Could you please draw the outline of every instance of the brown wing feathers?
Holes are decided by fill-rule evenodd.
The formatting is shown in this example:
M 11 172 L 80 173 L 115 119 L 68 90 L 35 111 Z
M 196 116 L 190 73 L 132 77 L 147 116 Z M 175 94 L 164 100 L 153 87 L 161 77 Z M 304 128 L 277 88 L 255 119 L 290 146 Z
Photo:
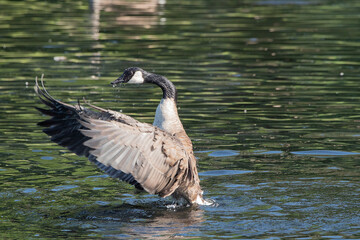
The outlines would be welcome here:
M 136 186 L 137 188 L 144 189 L 150 193 L 162 196 L 167 196 L 173 193 L 179 185 L 180 180 L 187 171 L 189 157 L 183 147 L 179 140 L 167 133 L 151 125 L 145 123 L 141 123 L 126 115 L 116 112 L 92 106 L 100 112 L 95 112 L 82 107 L 80 104 L 73 106 L 63 103 L 51 97 L 46 91 L 42 84 L 42 90 L 36 81 L 35 90 L 43 103 L 50 107 L 50 109 L 45 109 L 37 108 L 40 112 L 53 118 L 39 123 L 40 126 L 46 127 L 43 131 L 51 137 L 51 140 L 62 146 L 66 147 L 78 155 L 83 155 L 87 157 L 101 169 L 111 176 L 120 179 Z
M 92 138 L 83 144 L 93 149 L 90 153 L 97 157 L 97 160 L 103 164 L 112 166 L 113 168 L 120 169 L 125 173 L 131 174 L 141 185 L 144 189 L 150 193 L 165 196 L 169 195 L 175 190 L 178 185 L 177 180 L 182 177 L 187 161 L 187 156 L 177 141 L 173 137 L 159 129 L 147 124 L 137 122 L 137 125 L 141 125 L 140 128 L 113 121 L 106 121 L 87 118 L 82 118 L 86 121 L 80 123 L 90 130 L 80 130 L 83 134 Z M 168 152 L 163 151 L 169 146 Z M 177 154 L 173 151 L 178 151 Z
M 98 161 L 94 155 L 90 154 L 91 148 L 84 145 L 84 142 L 90 139 L 90 137 L 84 135 L 78 130 L 83 129 L 87 129 L 79 123 L 81 113 L 89 115 L 95 118 L 107 119 L 111 118 L 110 114 L 93 112 L 80 106 L 72 106 L 54 99 L 46 91 L 43 84 L 41 89 L 36 80 L 35 90 L 41 101 L 51 109 L 44 109 L 36 107 L 37 110 L 46 115 L 52 116 L 52 118 L 38 123 L 39 126 L 46 127 L 43 131 L 48 135 L 51 136 L 51 140 L 66 148 L 80 156 L 84 156 L 88 157 L 90 161 L 95 163 L 98 167 L 112 177 L 120 179 L 133 185 L 137 188 L 143 190 L 141 186 L 134 178 L 131 174 L 127 174 L 110 166 L 107 166 Z

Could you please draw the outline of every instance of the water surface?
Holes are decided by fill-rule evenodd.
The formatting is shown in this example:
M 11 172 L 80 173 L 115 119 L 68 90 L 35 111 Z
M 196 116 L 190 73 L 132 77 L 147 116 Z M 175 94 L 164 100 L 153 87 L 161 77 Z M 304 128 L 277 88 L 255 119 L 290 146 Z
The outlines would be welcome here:
M 359 156 L 360 116 L 360 28 L 360 2 L 353 0 L 336 2 L 323 0 L 287 1 L 120 1 L 0 1 L 0 182 L 0 238 L 11 239 L 96 239 L 153 238 L 218 239 L 280 238 L 307 239 L 360 238 Z M 74 104 L 84 96 L 98 106 L 117 110 L 149 123 L 153 121 L 155 109 L 161 97 L 160 90 L 151 86 L 129 86 L 113 89 L 109 83 L 115 79 L 129 66 L 139 66 L 149 71 L 164 75 L 174 82 L 178 89 L 179 113 L 195 148 L 201 178 L 206 197 L 215 200 L 218 205 L 189 208 L 167 208 L 173 201 L 146 194 L 139 194 L 129 185 L 109 178 L 87 161 L 52 143 L 35 123 L 44 119 L 33 107 L 41 105 L 33 92 L 34 78 L 44 73 L 48 89 L 57 99 Z

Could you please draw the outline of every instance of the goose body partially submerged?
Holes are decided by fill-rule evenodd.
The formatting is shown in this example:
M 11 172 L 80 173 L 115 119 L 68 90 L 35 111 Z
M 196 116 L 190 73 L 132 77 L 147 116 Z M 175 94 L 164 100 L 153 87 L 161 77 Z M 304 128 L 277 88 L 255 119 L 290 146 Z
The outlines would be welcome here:
M 153 125 L 140 122 L 131 117 L 116 111 L 108 110 L 88 104 L 91 109 L 78 105 L 73 106 L 57 100 L 50 96 L 44 86 L 40 87 L 36 81 L 35 90 L 42 102 L 51 109 L 36 108 L 41 112 L 53 118 L 37 123 L 44 128 L 44 132 L 50 136 L 52 141 L 66 148 L 80 156 L 85 156 L 102 170 L 112 177 L 120 179 L 133 185 L 137 188 L 162 197 L 172 196 L 178 199 L 183 198 L 190 204 L 208 204 L 203 198 L 203 193 L 201 189 L 192 144 L 183 127 L 178 115 L 176 103 L 177 92 L 175 87 L 169 80 L 162 76 L 146 72 L 140 68 L 133 67 L 125 70 L 123 74 L 111 84 L 126 83 L 135 84 L 150 83 L 158 85 L 163 90 L 163 96 L 157 108 Z

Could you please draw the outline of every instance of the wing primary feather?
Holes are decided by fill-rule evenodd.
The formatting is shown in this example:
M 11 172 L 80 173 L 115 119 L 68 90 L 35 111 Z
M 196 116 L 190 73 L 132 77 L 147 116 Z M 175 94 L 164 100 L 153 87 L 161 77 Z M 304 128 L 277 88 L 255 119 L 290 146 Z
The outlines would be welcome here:
M 115 144 L 112 148 L 110 148 L 107 152 L 102 154 L 102 160 L 101 162 L 106 165 L 108 165 L 115 157 L 119 152 L 120 151 L 123 149 L 123 146 L 119 146 Z
M 89 140 L 85 142 L 84 141 L 84 145 L 93 149 L 97 149 L 101 147 L 101 145 L 102 145 L 106 142 L 107 138 L 106 136 L 102 136 L 98 138 L 92 138 Z
M 92 138 L 96 136 L 101 132 L 97 130 L 81 129 L 79 129 L 80 132 L 85 136 Z
M 124 155 L 124 160 L 122 166 L 121 164 L 121 168 L 125 169 L 130 172 L 131 171 L 132 171 L 134 164 L 134 157 L 137 151 L 134 149 L 130 147 L 129 146 L 130 152 L 129 150 L 125 156 Z
M 130 150 L 131 152 L 131 150 L 129 147 L 125 147 L 121 152 L 121 153 L 116 159 L 114 162 L 114 166 L 119 166 L 121 163 L 125 158 L 125 157 Z M 119 169 L 122 167 L 116 167 Z

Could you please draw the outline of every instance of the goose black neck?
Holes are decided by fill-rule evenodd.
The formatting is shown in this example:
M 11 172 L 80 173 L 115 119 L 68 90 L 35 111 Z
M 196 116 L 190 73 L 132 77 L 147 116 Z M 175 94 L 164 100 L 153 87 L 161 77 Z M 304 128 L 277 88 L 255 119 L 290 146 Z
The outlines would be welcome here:
M 163 97 L 164 99 L 169 98 L 173 98 L 175 101 L 176 103 L 177 99 L 177 91 L 173 83 L 166 78 L 160 75 L 154 74 L 150 74 L 146 76 L 145 77 L 145 82 L 150 83 L 156 84 L 157 85 L 162 89 L 163 93 Z

